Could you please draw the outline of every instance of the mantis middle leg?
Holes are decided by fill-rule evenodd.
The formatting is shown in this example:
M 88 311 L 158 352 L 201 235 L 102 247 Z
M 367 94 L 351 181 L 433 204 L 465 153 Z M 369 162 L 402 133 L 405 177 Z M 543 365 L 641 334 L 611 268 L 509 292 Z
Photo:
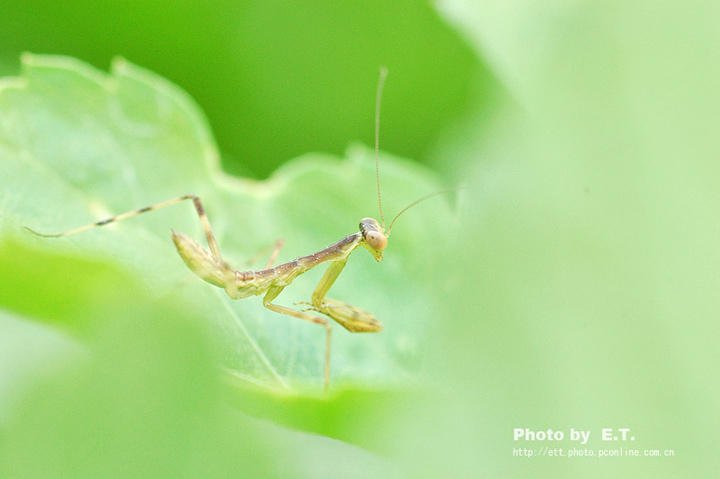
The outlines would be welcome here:
M 284 286 L 277 286 L 269 288 L 263 299 L 263 305 L 270 310 L 279 313 L 324 326 L 326 329 L 326 341 L 324 371 L 324 389 L 329 389 L 330 373 L 331 335 L 332 331 L 331 325 L 327 319 L 288 307 L 276 304 L 271 302 L 283 291 Z

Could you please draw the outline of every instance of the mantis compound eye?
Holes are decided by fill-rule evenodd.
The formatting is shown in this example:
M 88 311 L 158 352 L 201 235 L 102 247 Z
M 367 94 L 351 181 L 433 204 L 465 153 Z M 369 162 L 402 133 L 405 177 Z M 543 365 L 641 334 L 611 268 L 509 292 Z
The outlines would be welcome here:
M 374 218 L 363 218 L 360 223 L 360 230 L 365 241 L 369 247 L 377 251 L 382 251 L 387 245 L 387 236 L 384 234 L 380 225 Z
M 388 242 L 386 236 L 380 232 L 376 231 L 368 231 L 365 236 L 365 240 L 369 246 L 376 250 L 381 251 L 385 249 Z

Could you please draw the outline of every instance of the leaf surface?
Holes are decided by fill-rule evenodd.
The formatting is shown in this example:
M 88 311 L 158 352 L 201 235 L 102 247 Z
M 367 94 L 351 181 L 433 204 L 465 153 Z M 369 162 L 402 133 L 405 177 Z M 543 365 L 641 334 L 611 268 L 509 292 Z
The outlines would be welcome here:
M 3 80 L 0 90 L 0 206 L 3 218 L 0 231 L 13 241 L 37 251 L 44 264 L 31 265 L 31 258 L 14 265 L 12 247 L 4 249 L 6 275 L 20 274 L 21 269 L 55 267 L 54 277 L 37 279 L 51 284 L 32 286 L 29 297 L 51 286 L 33 301 L 35 313 L 62 323 L 69 321 L 58 309 L 69 289 L 51 287 L 56 281 L 97 292 L 107 304 L 114 301 L 112 277 L 88 275 L 86 268 L 73 274 L 77 260 L 102 262 L 125 272 L 152 295 L 170 300 L 218 333 L 218 353 L 226 367 L 243 379 L 278 388 L 321 385 L 325 333 L 317 326 L 263 309 L 260 297 L 231 301 L 222 290 L 202 282 L 185 268 L 170 240 L 170 229 L 184 232 L 205 243 L 196 213 L 188 202 L 64 239 L 38 238 L 20 228 L 25 225 L 43 233 L 56 233 L 192 192 L 202 199 L 225 259 L 238 269 L 247 269 L 245 262 L 281 237 L 286 240 L 279 263 L 314 252 L 354 232 L 361 217 L 377 215 L 374 151 L 360 145 L 349 147 L 346 159 L 313 153 L 287 163 L 267 181 L 257 182 L 228 176 L 219 170 L 218 151 L 201 110 L 186 93 L 165 80 L 122 59 L 115 60 L 110 75 L 66 57 L 24 55 L 22 77 Z M 334 384 L 361 381 L 366 384 L 389 385 L 410 381 L 421 362 L 425 330 L 435 313 L 431 278 L 424 272 L 423 263 L 435 251 L 424 234 L 430 227 L 432 241 L 442 242 L 449 222 L 446 201 L 433 199 L 403 216 L 394 229 L 383 263 L 377 263 L 360 248 L 328 295 L 371 311 L 386 325 L 380 334 L 352 335 L 336 326 L 333 338 L 332 367 Z M 439 181 L 425 169 L 385 154 L 380 158 L 384 208 L 389 216 L 424 194 L 440 189 Z M 324 270 L 323 265 L 297 279 L 275 301 L 284 305 L 307 300 Z M 129 299 L 119 295 L 118 309 Z M 251 267 L 261 269 L 265 257 Z

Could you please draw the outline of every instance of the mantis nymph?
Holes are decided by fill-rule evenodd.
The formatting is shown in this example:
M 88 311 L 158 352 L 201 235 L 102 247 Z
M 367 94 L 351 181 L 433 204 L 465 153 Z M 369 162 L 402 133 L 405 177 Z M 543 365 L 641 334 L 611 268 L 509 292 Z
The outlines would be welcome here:
M 127 219 L 147 212 L 154 211 L 188 200 L 193 202 L 208 244 L 209 251 L 185 234 L 172 231 L 172 238 L 180 256 L 191 271 L 208 283 L 224 289 L 230 298 L 239 299 L 255 295 L 263 295 L 263 305 L 272 311 L 324 326 L 326 333 L 324 372 L 324 388 L 329 388 L 332 323 L 326 318 L 313 313 L 321 313 L 351 332 L 380 332 L 383 326 L 372 313 L 346 303 L 327 297 L 328 292 L 344 268 L 351 253 L 358 247 L 364 247 L 378 262 L 382 260 L 392 226 L 399 216 L 417 203 L 442 192 L 431 194 L 414 202 L 399 213 L 386 230 L 380 197 L 379 156 L 379 124 L 381 95 L 386 73 L 383 68 L 378 85 L 376 103 L 375 132 L 376 174 L 380 222 L 372 218 L 363 218 L 360 222 L 358 231 L 317 252 L 276 266 L 272 266 L 282 244 L 278 242 L 265 269 L 241 271 L 235 270 L 224 261 L 200 199 L 191 193 L 143 208 L 125 213 L 58 234 L 42 234 L 26 228 L 34 234 L 45 237 L 63 237 Z M 310 302 L 302 303 L 305 307 L 300 310 L 274 303 L 279 294 L 300 275 L 324 263 L 330 264 L 312 294 Z

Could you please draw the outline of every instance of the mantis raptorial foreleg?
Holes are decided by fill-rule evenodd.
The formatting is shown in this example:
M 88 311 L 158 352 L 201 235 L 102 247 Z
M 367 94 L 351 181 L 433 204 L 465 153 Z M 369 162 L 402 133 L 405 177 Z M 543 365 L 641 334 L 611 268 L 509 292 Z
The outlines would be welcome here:
M 310 305 L 305 311 L 312 310 L 327 315 L 350 332 L 378 332 L 382 330 L 382 325 L 373 314 L 362 309 L 334 299 L 325 297 L 327 293 L 344 268 L 347 262 L 347 258 L 331 263 L 318 284 L 311 297 L 311 303 L 300 303 Z

